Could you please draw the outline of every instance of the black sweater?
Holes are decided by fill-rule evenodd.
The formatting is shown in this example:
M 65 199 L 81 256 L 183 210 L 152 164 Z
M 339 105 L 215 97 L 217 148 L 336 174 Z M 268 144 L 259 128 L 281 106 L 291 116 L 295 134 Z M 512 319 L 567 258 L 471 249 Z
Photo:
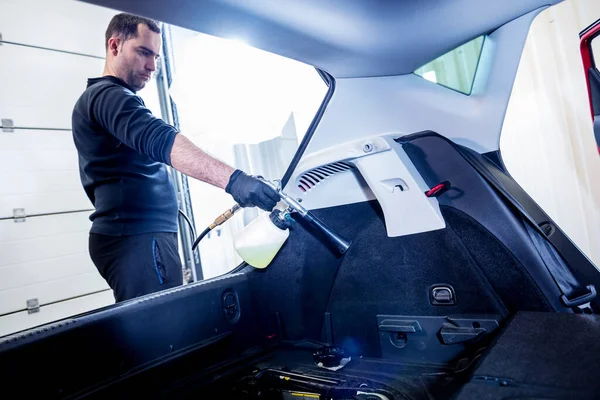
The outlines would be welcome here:
M 72 117 L 72 133 L 79 157 L 80 178 L 86 193 L 96 210 L 90 217 L 93 222 L 90 232 L 114 236 L 129 235 L 154 232 L 177 232 L 177 198 L 165 164 L 170 165 L 170 154 L 177 131 L 170 125 L 152 115 L 140 97 L 123 80 L 110 76 L 89 79 L 87 88 L 75 105 Z

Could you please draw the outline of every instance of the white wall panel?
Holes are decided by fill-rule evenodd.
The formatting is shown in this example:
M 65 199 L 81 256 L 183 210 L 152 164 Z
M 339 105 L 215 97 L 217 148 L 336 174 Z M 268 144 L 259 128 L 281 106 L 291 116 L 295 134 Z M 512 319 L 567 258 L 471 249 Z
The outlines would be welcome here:
M 13 120 L 15 126 L 37 129 L 17 129 L 12 132 L 0 132 L 0 316 L 0 335 L 34 326 L 113 303 L 112 292 L 91 261 L 88 252 L 89 212 L 69 213 L 92 208 L 80 183 L 77 154 L 70 129 L 72 109 L 80 95 L 85 90 L 88 78 L 101 76 L 104 65 L 104 34 L 109 21 L 116 12 L 72 0 L 0 0 L 0 31 L 4 42 L 0 47 L 0 118 Z M 156 116 L 161 115 L 155 79 L 140 94 Z M 16 223 L 11 219 L 14 208 L 24 208 L 27 215 L 50 214 L 46 216 L 28 217 L 25 222 Z M 22 311 L 26 306 L 26 300 L 37 298 L 42 306 L 39 313 L 31 314 Z M 52 128 L 65 129 L 56 132 Z
M 503 160 L 512 176 L 560 226 L 596 265 L 600 266 L 600 188 L 600 159 L 594 141 L 586 86 L 579 47 L 578 33 L 600 17 L 600 2 L 596 0 L 568 0 L 545 11 L 533 22 L 526 44 L 513 89 L 501 136 L 501 148 Z
M 104 57 L 104 32 L 110 20 L 116 11 L 71 0 L 0 0 L 0 30 L 4 41 L 14 42 L 43 47 Z
M 0 132 L 0 218 L 12 217 L 14 208 L 24 208 L 27 214 L 32 215 L 74 210 L 90 209 L 92 206 L 81 185 L 79 176 L 77 155 L 70 131 L 16 130 L 12 132 Z
M 0 65 L 0 87 L 2 87 L 2 96 L 0 96 L 0 117 L 12 119 L 15 126 L 22 127 L 51 128 L 58 128 L 69 129 L 71 125 L 71 116 L 73 108 L 77 100 L 86 87 L 87 78 L 102 75 L 104 60 L 7 44 L 0 47 L 0 57 L 3 61 Z
M 76 254 L 51 258 L 47 258 L 37 261 L 4 265 L 0 269 L 0 292 L 7 290 L 64 278 L 84 273 L 95 272 L 96 268 L 91 262 L 88 252 L 84 250 Z
M 87 233 L 89 229 L 89 221 L 84 225 L 84 218 L 87 218 L 88 213 L 76 213 L 78 214 L 56 215 L 28 218 L 23 222 L 16 222 L 12 220 L 0 220 L 0 268 L 10 265 L 15 264 L 39 261 L 47 259 L 87 252 L 88 242 Z M 72 217 L 77 215 L 77 219 Z
M 30 171 L 46 170 L 53 171 L 78 171 L 77 155 L 73 149 L 52 151 L 42 151 L 36 154 L 32 152 L 13 150 L 6 150 L 0 147 L 0 159 L 3 161 L 0 164 L 0 171 L 5 172 L 9 172 L 13 170 L 23 171 L 21 172 Z M 39 137 L 45 133 L 37 132 Z M 66 136 L 70 137 L 70 132 L 66 132 Z M 19 134 L 23 131 L 20 131 L 16 134 Z
M 38 298 L 41 304 L 58 301 L 108 288 L 106 282 L 102 279 L 89 257 L 88 250 L 89 212 L 76 213 L 29 218 L 24 222 L 17 223 L 12 220 L 0 220 L 0 315 L 24 309 L 27 299 Z
M 80 188 L 75 190 L 59 192 L 47 193 L 42 196 L 38 193 L 34 193 L 7 195 L 0 196 L 0 209 L 2 213 L 1 217 L 12 217 L 12 212 L 13 208 L 24 208 L 27 215 L 33 215 L 43 213 L 51 213 L 89 209 L 90 203 L 83 193 L 83 190 Z M 5 214 L 10 212 L 10 216 Z
M 26 130 L 21 130 L 8 133 L 0 131 L 0 151 L 20 151 L 23 155 L 27 155 L 32 159 L 43 153 L 46 153 L 65 150 L 72 152 L 75 150 L 73 142 L 71 131 L 48 131 Z M 1 162 L 3 168 L 12 167 Z
M 41 305 L 52 303 L 80 296 L 107 289 L 106 283 L 97 271 L 66 277 L 65 278 L 52 280 L 0 292 L 0 315 L 26 309 L 27 300 L 36 298 Z
M 31 262 L 75 254 L 87 249 L 87 244 L 88 238 L 79 232 L 65 234 L 46 237 L 41 237 L 19 241 L 12 241 L 0 243 L 0 253 L 3 257 L 0 261 L 0 268 L 13 264 Z M 6 220 L 1 223 L 8 223 L 19 224 L 10 220 Z M 59 218 L 59 215 L 53 217 Z
M 13 172 L 0 175 L 0 196 L 5 195 L 19 193 L 27 194 L 28 193 L 38 193 L 41 197 L 44 193 L 72 191 L 82 186 L 78 181 L 78 171 L 69 171 L 68 175 L 61 171 L 13 171 Z
M 2 336 L 55 321 L 103 307 L 114 303 L 114 298 L 111 290 L 101 292 L 74 299 L 41 307 L 38 313 L 29 314 L 25 311 L 7 315 L 0 317 L 0 336 Z
M 51 237 L 80 232 L 88 232 L 91 225 L 89 218 L 89 212 L 81 212 L 77 213 L 44 216 L 29 218 L 24 222 L 17 223 L 11 220 L 0 221 L 0 243 L 29 240 L 41 237 Z M 4 257 L 0 254 L 0 260 Z

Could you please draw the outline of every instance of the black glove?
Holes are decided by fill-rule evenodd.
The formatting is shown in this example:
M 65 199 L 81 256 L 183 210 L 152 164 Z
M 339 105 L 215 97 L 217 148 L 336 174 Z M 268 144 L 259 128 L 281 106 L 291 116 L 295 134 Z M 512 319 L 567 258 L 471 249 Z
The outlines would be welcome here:
M 225 190 L 227 193 L 231 194 L 234 200 L 242 207 L 249 207 L 256 206 L 266 211 L 271 211 L 280 199 L 280 196 L 277 192 L 255 177 L 248 175 L 240 170 L 236 170 L 231 176 Z

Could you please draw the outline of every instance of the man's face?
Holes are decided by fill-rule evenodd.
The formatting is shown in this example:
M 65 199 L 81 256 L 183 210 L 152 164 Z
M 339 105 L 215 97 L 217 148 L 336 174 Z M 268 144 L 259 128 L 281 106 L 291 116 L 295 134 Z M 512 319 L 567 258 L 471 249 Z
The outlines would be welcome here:
M 117 46 L 116 56 L 112 57 L 112 67 L 117 76 L 123 80 L 130 86 L 136 90 L 141 90 L 151 78 L 152 73 L 156 70 L 156 66 L 159 55 L 161 43 L 161 35 L 152 31 L 144 24 L 139 24 L 137 37 L 132 38 L 124 42 L 120 41 Z M 109 42 L 109 53 L 114 54 L 111 48 Z

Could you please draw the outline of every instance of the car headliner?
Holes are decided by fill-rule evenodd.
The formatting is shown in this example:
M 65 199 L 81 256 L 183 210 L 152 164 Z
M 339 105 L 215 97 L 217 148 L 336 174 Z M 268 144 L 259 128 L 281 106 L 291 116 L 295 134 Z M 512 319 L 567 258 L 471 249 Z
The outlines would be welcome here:
M 315 66 L 338 78 L 383 76 L 409 74 L 419 67 L 452 49 L 482 34 L 489 33 L 507 22 L 538 8 L 555 4 L 562 0 L 310 0 L 83 0 L 91 3 L 156 19 L 160 21 L 216 36 L 243 40 L 252 46 Z

